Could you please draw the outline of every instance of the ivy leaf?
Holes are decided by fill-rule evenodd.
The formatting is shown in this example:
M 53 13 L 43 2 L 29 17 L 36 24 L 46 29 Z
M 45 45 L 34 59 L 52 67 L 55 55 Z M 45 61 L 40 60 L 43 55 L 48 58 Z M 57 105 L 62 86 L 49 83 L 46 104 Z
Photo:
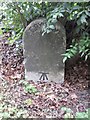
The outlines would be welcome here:
M 84 14 L 83 13 L 80 19 L 82 24 L 83 23 L 87 23 L 86 18 L 87 16 Z
M 64 17 L 65 16 L 61 13 L 60 12 L 58 16 L 60 17 Z
M 89 13 L 86 9 L 85 11 L 86 15 L 88 15 L 90 18 L 90 11 Z
M 85 62 L 87 60 L 88 56 L 87 54 L 85 57 Z
M 55 29 L 54 25 L 50 25 L 49 28 L 51 29 Z
M 57 19 L 52 19 L 52 23 L 56 23 L 57 21 Z
M 63 58 L 63 62 L 64 64 L 67 59 L 67 57 L 65 57 Z
M 57 14 L 54 14 L 53 17 L 53 19 L 56 19 L 57 18 Z

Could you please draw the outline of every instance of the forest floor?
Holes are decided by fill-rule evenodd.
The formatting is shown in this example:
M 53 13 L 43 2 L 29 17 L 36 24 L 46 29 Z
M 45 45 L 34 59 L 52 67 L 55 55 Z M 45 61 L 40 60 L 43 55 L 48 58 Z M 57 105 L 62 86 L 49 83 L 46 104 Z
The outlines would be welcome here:
M 5 37 L 4 39 L 0 41 L 2 44 L 2 49 L 1 47 L 2 55 L 2 61 L 0 73 L 1 74 L 0 79 L 0 119 L 3 118 L 23 117 L 28 118 L 35 118 L 39 117 L 44 118 L 89 118 L 89 113 L 88 111 L 90 107 L 89 105 L 90 101 L 88 85 L 89 79 L 90 81 L 89 77 L 88 73 L 89 73 L 88 65 L 87 63 L 83 61 L 79 61 L 77 65 L 77 63 L 66 68 L 65 81 L 63 84 L 58 84 L 54 82 L 46 82 L 42 81 L 34 82 L 32 80 L 26 81 L 24 79 L 24 67 L 23 62 L 24 58 L 23 56 L 22 41 L 16 41 L 15 44 L 9 45 L 8 46 L 8 42 Z

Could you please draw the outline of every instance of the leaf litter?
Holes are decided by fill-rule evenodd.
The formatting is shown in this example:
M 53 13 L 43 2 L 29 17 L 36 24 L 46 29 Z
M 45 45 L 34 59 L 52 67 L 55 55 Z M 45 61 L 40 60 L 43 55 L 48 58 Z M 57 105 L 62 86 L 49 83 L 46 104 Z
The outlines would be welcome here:
M 18 117 L 23 114 L 25 115 L 26 114 L 26 117 L 30 117 L 32 118 L 36 117 L 57 118 L 64 118 L 68 116 L 69 117 L 74 118 L 77 112 L 86 112 L 86 110 L 87 110 L 90 97 L 89 96 L 89 92 L 86 90 L 81 91 L 80 89 L 78 92 L 77 88 L 73 87 L 73 84 L 71 87 L 68 83 L 62 84 L 53 82 L 49 82 L 41 81 L 35 82 L 31 80 L 27 81 L 27 83 L 24 82 L 26 82 L 24 79 L 24 67 L 23 62 L 24 58 L 23 56 L 22 41 L 17 42 L 11 45 L 9 45 L 7 39 L 5 38 L 3 38 L 2 43 L 2 61 L 1 70 L 2 78 L 4 79 L 0 79 L 0 103 L 9 106 L 13 109 L 13 106 L 18 109 L 20 110 L 21 108 L 21 112 L 16 115 Z M 28 85 L 31 85 L 31 87 L 29 86 L 28 89 L 28 90 L 24 88 Z M 17 113 L 12 113 L 10 117 L 13 116 Z M 8 108 L 7 110 L 9 114 L 10 109 L 9 107 Z M 22 112 L 23 109 L 23 111 L 25 110 L 27 112 Z

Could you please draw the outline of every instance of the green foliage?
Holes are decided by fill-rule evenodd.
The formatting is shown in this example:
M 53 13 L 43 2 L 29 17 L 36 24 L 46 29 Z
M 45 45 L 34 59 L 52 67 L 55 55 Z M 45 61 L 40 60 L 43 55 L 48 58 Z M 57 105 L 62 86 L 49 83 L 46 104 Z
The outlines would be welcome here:
M 0 27 L 0 35 L 2 35 L 2 31 Z
M 1 5 L 0 8 L 1 11 L 0 12 L 1 23 L 2 25 L 5 29 L 10 28 L 13 32 L 14 34 L 8 39 L 13 41 L 12 42 L 20 38 L 21 37 L 22 37 L 23 32 L 26 27 L 30 22 L 36 18 L 43 17 L 45 17 L 48 12 L 53 9 L 56 3 L 44 2 L 38 2 L 40 3 L 32 2 L 16 2 L 10 1 L 12 2 L 4 2 L 0 4 Z M 1 17 L 4 15 L 4 18 Z
M 89 107 L 86 111 L 88 112 L 88 118 L 90 118 L 90 109 Z
M 73 21 L 72 20 L 76 22 L 77 23 L 77 27 L 75 29 L 74 34 L 80 33 L 80 37 L 83 38 L 78 42 L 72 43 L 72 44 L 68 50 L 67 48 L 65 55 L 64 53 L 64 57 L 63 62 L 64 62 L 68 59 L 76 55 L 76 54 L 80 54 L 82 58 L 84 56 L 86 61 L 90 56 L 90 38 L 88 37 L 82 37 L 85 36 L 89 36 L 89 32 L 88 31 L 89 27 L 89 23 L 90 11 L 88 3 L 64 3 L 60 3 L 53 9 L 55 10 L 50 11 L 47 15 L 47 22 L 45 26 L 44 24 L 43 31 L 43 36 L 46 33 L 48 33 L 55 29 L 55 24 L 59 19 L 62 24 L 64 20 L 64 25 L 65 23 L 65 22 L 69 20 L 69 21 Z
M 31 93 L 36 93 L 37 91 L 37 89 L 32 85 L 28 85 L 30 84 L 27 85 L 24 87 L 26 92 Z
M 24 29 L 23 29 L 19 30 L 19 31 L 16 35 L 12 35 L 12 36 L 8 38 L 10 44 L 13 44 L 16 40 L 20 39 L 24 31 Z
M 72 20 L 76 21 L 78 26 L 76 30 L 77 34 L 80 30 L 81 31 L 83 32 L 84 30 L 84 34 L 86 32 L 85 29 L 86 26 L 89 25 L 88 20 L 90 16 L 90 12 L 88 3 L 58 3 L 56 7 L 55 6 L 54 10 L 50 11 L 47 15 L 47 21 L 46 28 L 44 28 L 44 33 L 47 32 L 47 33 L 53 30 L 54 26 L 52 29 L 51 25 L 53 25 L 57 22 L 57 18 L 64 18 L 64 23 L 65 21 L 70 20 L 68 21 Z M 63 22 L 62 20 L 61 20 L 60 21 L 62 24 Z
M 69 112 L 67 113 L 72 113 L 72 110 L 71 109 L 66 107 L 62 107 L 61 110 L 64 111 Z
M 19 117 L 27 118 L 28 116 L 28 112 L 27 111 L 23 109 L 19 109 L 16 107 L 9 105 L 11 104 L 7 105 L 7 104 L 3 102 L 3 104 L 0 104 L 0 119 L 5 118 L 21 118 Z
M 77 112 L 75 117 L 78 118 L 88 118 L 88 112 Z M 76 120 L 77 120 L 77 119 L 76 118 Z
M 66 50 L 66 53 L 61 55 L 65 56 L 64 57 L 63 60 L 63 64 L 67 59 L 71 58 L 78 53 L 78 44 L 76 43 L 72 44 L 74 45 L 70 45 L 70 48 Z
M 82 40 L 80 40 L 79 45 L 78 45 L 78 42 L 72 44 L 68 50 L 65 51 L 67 52 L 63 55 L 65 56 L 63 60 L 64 63 L 67 59 L 72 57 L 78 53 L 82 56 L 80 57 L 84 56 L 86 61 L 89 58 L 90 54 L 89 48 L 90 42 L 90 38 L 88 37 L 83 38 L 83 36 L 89 36 L 89 32 L 90 26 L 89 22 L 90 22 L 89 18 L 90 16 L 90 11 L 88 2 L 70 2 L 72 3 L 66 2 L 61 2 L 63 3 L 55 2 L 41 2 L 41 1 L 37 3 L 35 2 L 14 2 L 4 3 L 6 2 L 1 3 L 0 10 L 0 21 L 3 26 L 5 29 L 10 28 L 13 33 L 11 37 L 9 39 L 10 43 L 12 43 L 16 40 L 22 37 L 23 32 L 27 25 L 33 20 L 37 18 L 42 17 L 46 18 L 46 23 L 43 27 L 43 31 L 42 35 L 43 35 L 52 31 L 55 30 L 55 23 L 59 20 L 60 23 L 66 24 L 67 21 L 74 21 L 78 24 L 77 25 L 75 29 L 74 34 L 76 34 L 80 33 L 80 38 L 81 36 Z M 0 35 L 2 33 L 1 29 L 0 31 Z M 78 47 L 79 46 L 79 50 L 78 52 Z
M 73 111 L 69 108 L 65 107 L 62 107 L 61 110 L 62 111 L 66 112 L 65 113 L 64 117 L 65 119 L 66 120 L 68 118 L 74 118 L 73 113 L 72 115 Z
M 82 58 L 82 56 L 84 56 L 86 61 L 90 56 L 90 38 L 88 37 L 84 37 L 86 38 L 81 39 L 79 43 L 79 52 Z
M 18 31 L 18 27 L 21 30 L 25 28 L 27 25 L 29 23 L 36 18 L 43 17 L 45 17 L 47 19 L 47 23 L 44 27 L 43 30 L 44 34 L 46 32 L 48 33 L 54 29 L 55 29 L 55 26 L 54 26 L 57 21 L 57 17 L 60 18 L 64 18 L 65 21 L 64 22 L 68 20 L 75 20 L 77 22 L 78 26 L 76 32 L 79 32 L 81 30 L 85 30 L 85 26 L 89 24 L 88 21 L 89 16 L 90 18 L 89 5 L 88 3 L 79 3 L 75 2 L 71 3 L 65 2 L 67 3 L 61 3 L 55 2 L 57 3 L 49 2 L 37 2 L 39 3 L 33 2 L 16 2 L 4 3 L 4 2 L 0 5 L 3 7 L 0 7 L 1 13 L 1 17 L 0 17 L 1 19 L 3 14 L 4 15 L 6 16 L 1 20 L 5 28 L 10 28 L 14 30 L 17 35 L 20 31 Z
M 74 116 L 70 113 L 66 113 L 64 116 L 65 120 L 69 118 L 74 118 Z
M 74 42 L 71 46 L 70 44 L 70 48 L 66 50 L 66 53 L 61 55 L 65 56 L 64 57 L 63 61 L 64 63 L 67 59 L 71 58 L 77 54 L 80 54 L 80 56 L 85 58 L 86 61 L 90 56 L 90 38 L 88 37 L 84 37 L 82 38 L 81 39 L 78 43 L 76 42 Z
M 34 95 L 37 91 L 37 89 L 35 88 L 36 87 L 30 84 L 26 81 L 25 80 L 21 80 L 20 83 L 21 85 L 21 82 L 24 86 L 24 90 L 28 93 L 33 93 Z
M 75 116 L 74 117 L 73 112 L 70 108 L 64 107 L 62 107 L 61 110 L 62 111 L 66 112 L 65 113 L 64 117 L 65 119 L 65 120 L 69 118 L 76 118 L 76 120 L 78 120 L 80 118 L 88 118 L 88 116 L 89 112 L 88 112 L 90 108 L 87 109 L 86 112 L 76 112 Z

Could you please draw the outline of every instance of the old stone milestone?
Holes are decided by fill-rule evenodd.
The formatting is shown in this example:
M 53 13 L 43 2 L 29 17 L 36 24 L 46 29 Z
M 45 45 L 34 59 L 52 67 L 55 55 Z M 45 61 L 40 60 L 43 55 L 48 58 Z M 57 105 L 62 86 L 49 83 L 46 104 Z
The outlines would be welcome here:
M 64 80 L 64 65 L 62 60 L 63 60 L 62 54 L 65 52 L 65 41 L 66 39 L 65 30 L 62 24 L 59 24 L 59 28 L 61 29 L 57 31 L 53 31 L 47 34 L 44 34 L 42 37 L 42 29 L 44 22 L 45 24 L 45 19 L 37 19 L 30 23 L 26 28 L 24 32 L 23 38 L 24 40 L 24 47 L 25 65 L 25 78 L 29 80 L 37 81 L 42 80 L 48 81 L 63 82 Z

